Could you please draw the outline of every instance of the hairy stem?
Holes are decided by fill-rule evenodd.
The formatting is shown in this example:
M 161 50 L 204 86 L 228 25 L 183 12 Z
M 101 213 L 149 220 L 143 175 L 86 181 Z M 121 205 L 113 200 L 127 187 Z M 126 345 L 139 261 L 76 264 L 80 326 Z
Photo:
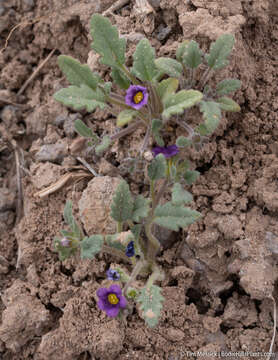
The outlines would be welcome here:
M 163 280 L 165 276 L 164 272 L 157 266 L 155 266 L 154 269 L 153 273 L 150 276 L 146 284 L 146 288 L 150 288 L 154 283 L 155 281 L 159 280 Z
M 151 132 L 151 124 L 149 124 L 144 138 L 143 144 L 140 150 L 140 154 L 142 155 L 145 151 L 148 146 L 150 136 Z
M 116 133 L 110 136 L 111 141 L 119 139 L 122 137 L 131 133 L 136 129 L 138 128 L 141 123 L 142 125 L 142 121 L 138 121 L 128 126 L 127 128 L 123 129 Z
M 143 260 L 139 260 L 136 264 L 131 274 L 130 278 L 126 284 L 125 285 L 123 289 L 123 292 L 126 296 L 126 293 L 129 287 L 136 278 L 142 269 L 145 265 L 145 261 Z
M 121 222 L 117 222 L 117 231 L 118 233 L 122 232 L 123 228 L 123 223 Z
M 124 65 L 123 66 L 122 64 L 121 69 L 125 74 L 128 78 L 129 79 L 130 79 L 133 84 L 140 85 L 141 83 L 142 82 L 138 81 L 134 75 L 132 75 L 128 68 Z
M 205 72 L 204 72 L 202 77 L 200 81 L 200 89 L 203 89 L 205 86 L 207 82 L 208 81 L 211 74 L 212 70 L 211 68 L 207 68 Z

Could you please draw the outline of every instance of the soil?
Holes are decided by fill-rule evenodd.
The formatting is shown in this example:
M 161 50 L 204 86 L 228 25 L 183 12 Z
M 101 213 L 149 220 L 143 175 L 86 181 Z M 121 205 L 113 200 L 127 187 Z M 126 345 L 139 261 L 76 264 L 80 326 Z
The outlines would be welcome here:
M 119 166 L 132 150 L 137 149 L 143 136 L 143 130 L 138 130 L 115 144 L 109 154 L 101 160 L 84 148 L 84 144 L 73 132 L 73 121 L 79 117 L 100 133 L 115 130 L 115 119 L 106 111 L 97 111 L 93 114 L 72 111 L 54 101 L 53 93 L 67 84 L 57 65 L 57 55 L 63 54 L 71 55 L 106 75 L 108 69 L 99 65 L 90 49 L 89 20 L 94 12 L 102 13 L 113 4 L 114 0 L 0 0 L 0 46 L 5 48 L 0 54 L 0 123 L 24 151 L 22 177 L 23 185 L 24 217 L 19 218 L 15 160 L 13 148 L 0 141 L 0 326 L 0 358 L 4 360 L 98 360 L 153 359 L 178 360 L 196 358 L 196 351 L 202 352 L 202 359 L 214 359 L 214 352 L 225 359 L 229 352 L 245 351 L 241 359 L 254 359 L 248 352 L 261 352 L 257 359 L 266 359 L 261 353 L 268 352 L 273 332 L 273 305 L 270 295 L 277 299 L 278 255 L 278 99 L 277 95 L 278 45 L 278 3 L 274 0 L 150 0 L 153 8 L 141 9 L 132 1 L 109 17 L 128 40 L 129 57 L 143 34 L 150 40 L 159 56 L 173 56 L 178 43 L 185 39 L 196 39 L 204 50 L 220 35 L 227 32 L 235 34 L 236 41 L 229 66 L 212 79 L 212 83 L 229 76 L 242 80 L 242 87 L 234 97 L 241 107 L 241 112 L 223 117 L 220 127 L 200 151 L 190 150 L 189 157 L 193 165 L 202 175 L 190 189 L 195 199 L 194 207 L 203 214 L 203 218 L 184 232 L 167 235 L 173 245 L 164 248 L 158 260 L 167 273 L 162 285 L 165 302 L 159 325 L 154 329 L 147 328 L 135 307 L 125 323 L 106 317 L 96 306 L 96 290 L 105 283 L 105 272 L 111 263 L 118 263 L 118 259 L 100 253 L 94 261 L 83 261 L 76 257 L 61 263 L 53 247 L 53 238 L 63 226 L 62 212 L 67 199 L 72 199 L 76 218 L 80 212 L 90 214 L 99 207 L 89 205 L 85 194 L 98 193 L 97 200 L 108 206 L 108 197 L 121 175 Z M 105 178 L 105 182 L 85 177 L 74 183 L 74 176 L 59 190 L 43 198 L 33 195 L 68 174 L 73 174 L 77 156 L 82 156 Z M 107 214 L 101 212 L 89 223 L 83 224 L 93 233 L 108 228 L 113 229 Z M 54 54 L 19 96 L 19 89 L 54 48 Z M 148 191 L 140 174 L 128 179 L 134 192 Z M 173 125 L 169 131 L 169 141 L 184 132 Z M 200 115 L 193 112 L 189 121 L 197 123 Z M 20 23 L 18 27 L 9 35 L 11 29 Z M 130 265 L 121 263 L 129 271 Z M 239 358 L 230 354 L 229 359 Z

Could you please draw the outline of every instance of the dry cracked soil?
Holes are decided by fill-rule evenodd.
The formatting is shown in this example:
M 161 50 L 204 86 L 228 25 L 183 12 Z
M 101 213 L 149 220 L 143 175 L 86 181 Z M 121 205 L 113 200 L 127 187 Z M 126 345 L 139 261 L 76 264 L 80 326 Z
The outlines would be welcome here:
M 237 77 L 243 84 L 234 97 L 241 107 L 241 112 L 227 115 L 222 119 L 220 127 L 200 151 L 190 150 L 188 157 L 201 176 L 190 189 L 194 197 L 194 207 L 203 214 L 202 219 L 182 233 L 162 233 L 168 244 L 157 259 L 167 273 L 162 285 L 165 302 L 159 325 L 153 329 L 147 328 L 135 307 L 125 323 L 107 317 L 97 309 L 95 293 L 98 287 L 105 282 L 105 270 L 119 259 L 101 253 L 94 261 L 83 261 L 76 257 L 61 263 L 53 247 L 53 239 L 63 224 L 62 210 L 67 199 L 73 200 L 75 217 L 83 214 L 85 229 L 92 233 L 114 231 L 108 211 L 111 196 L 118 182 L 119 166 L 130 150 L 137 149 L 144 134 L 140 129 L 115 144 L 109 153 L 101 160 L 88 151 L 73 129 L 74 120 L 80 118 L 100 134 L 104 131 L 110 134 L 115 128 L 115 119 L 108 111 L 74 112 L 54 101 L 53 93 L 67 84 L 57 65 L 57 57 L 61 54 L 71 55 L 95 69 L 108 79 L 107 70 L 90 50 L 89 20 L 93 13 L 102 13 L 113 4 L 114 0 L 0 0 L 0 134 L 0 309 L 0 360 L 7 360 L 121 360 L 130 359 L 175 360 L 194 359 L 198 350 L 203 359 L 215 359 L 214 352 L 221 358 L 238 359 L 233 353 L 241 351 L 241 360 L 253 359 L 251 352 L 259 352 L 255 359 L 266 359 L 263 353 L 269 350 L 274 324 L 272 295 L 277 301 L 278 253 L 278 100 L 277 94 L 278 46 L 278 4 L 276 0 L 152 0 L 152 8 L 140 8 L 139 1 L 132 0 L 108 16 L 128 42 L 128 66 L 136 44 L 144 36 L 148 38 L 159 56 L 173 56 L 178 43 L 186 39 L 196 39 L 204 50 L 220 35 L 228 32 L 234 34 L 236 41 L 229 66 L 211 79 L 213 83 L 225 77 Z M 81 169 L 76 156 L 85 158 L 103 177 L 93 178 Z M 43 198 L 38 197 L 38 192 L 67 177 L 68 182 L 57 191 Z M 141 176 L 129 179 L 133 192 L 148 191 Z M 21 212 L 17 181 L 18 161 L 21 165 L 23 212 Z M 169 141 L 184 133 L 173 125 L 168 132 Z M 48 60 L 25 87 L 24 84 L 48 56 Z M 272 359 L 278 359 L 278 347 L 274 344 Z M 198 121 L 199 117 L 193 111 L 190 122 Z M 129 271 L 128 264 L 120 263 Z

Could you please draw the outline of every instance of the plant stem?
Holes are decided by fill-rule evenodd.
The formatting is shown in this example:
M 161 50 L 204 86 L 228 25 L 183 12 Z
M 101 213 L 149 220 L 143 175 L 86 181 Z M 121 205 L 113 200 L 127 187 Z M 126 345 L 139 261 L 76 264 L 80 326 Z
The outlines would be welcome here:
M 142 83 L 136 79 L 136 77 L 131 74 L 128 68 L 124 65 L 123 66 L 122 64 L 121 69 L 125 74 L 131 81 L 134 84 L 139 85 Z
M 149 123 L 144 139 L 143 144 L 140 150 L 140 154 L 142 155 L 145 151 L 148 145 L 151 132 L 151 123 Z
M 117 231 L 118 233 L 122 232 L 123 228 L 123 223 L 121 222 L 117 222 Z
M 147 256 L 151 263 L 152 263 L 155 261 L 155 257 L 157 253 L 160 248 L 160 243 L 158 240 L 152 233 L 153 218 L 151 215 L 150 218 L 145 225 L 145 232 L 147 237 L 149 241 L 148 246 L 148 251 Z
M 123 292 L 125 295 L 128 289 L 128 288 L 136 278 L 140 272 L 141 270 L 145 265 L 145 261 L 143 260 L 139 260 L 136 264 L 131 274 L 130 278 L 126 284 L 125 285 L 123 289 Z
M 127 135 L 132 132 L 139 127 L 139 126 L 142 122 L 143 121 L 138 121 L 128 126 L 127 128 L 123 129 L 116 133 L 110 136 L 111 141 L 116 140 L 126 135 Z
M 202 77 L 200 81 L 200 89 L 203 89 L 209 79 L 210 76 L 212 71 L 212 68 L 207 68 L 205 72 L 204 72 Z
M 151 179 L 150 188 L 152 203 L 152 209 L 154 209 L 155 193 L 154 189 L 155 183 L 155 182 L 156 181 L 152 180 Z
M 162 186 L 161 186 L 159 191 L 155 199 L 154 203 L 153 212 L 157 206 L 158 205 L 161 198 L 164 193 L 164 191 L 165 191 L 168 184 L 168 179 L 164 179 L 163 182 Z
M 146 288 L 150 288 L 156 280 L 163 280 L 165 276 L 163 271 L 157 266 L 156 265 L 153 272 L 150 276 L 146 284 Z

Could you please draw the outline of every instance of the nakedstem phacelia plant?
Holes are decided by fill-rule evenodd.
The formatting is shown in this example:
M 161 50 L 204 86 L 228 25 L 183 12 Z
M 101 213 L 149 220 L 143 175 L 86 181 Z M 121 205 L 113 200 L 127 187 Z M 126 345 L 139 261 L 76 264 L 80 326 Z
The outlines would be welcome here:
M 59 90 L 54 96 L 56 100 L 76 110 L 85 109 L 92 113 L 97 107 L 101 109 L 107 108 L 117 119 L 117 127 L 122 129 L 111 135 L 98 136 L 82 120 L 76 120 L 75 127 L 78 134 L 88 139 L 88 144 L 94 147 L 97 155 L 101 155 L 116 140 L 133 132 L 139 127 L 145 127 L 146 131 L 140 150 L 134 160 L 143 161 L 149 186 L 149 192 L 147 198 L 142 195 L 132 196 L 128 183 L 124 179 L 115 191 L 111 207 L 111 216 L 117 224 L 117 232 L 113 235 L 91 235 L 85 236 L 72 215 L 72 203 L 67 201 L 64 211 L 64 218 L 71 230 L 61 230 L 62 237 L 54 238 L 54 245 L 62 261 L 80 251 L 82 258 L 94 258 L 96 254 L 102 251 L 112 253 L 129 261 L 133 268 L 129 274 L 119 267 L 111 268 L 107 271 L 107 279 L 118 282 L 107 288 L 100 288 L 97 292 L 99 309 L 111 317 L 118 317 L 129 302 L 137 302 L 147 324 L 152 327 L 158 323 L 164 298 L 161 294 L 161 289 L 156 283 L 164 279 L 164 271 L 157 265 L 156 257 L 161 247 L 159 239 L 154 235 L 154 228 L 160 226 L 175 231 L 185 228 L 200 218 L 201 214 L 187 206 L 194 198 L 183 186 L 193 184 L 200 174 L 192 169 L 181 148 L 193 146 L 198 150 L 207 139 L 216 129 L 220 121 L 222 111 L 240 111 L 240 106 L 227 96 L 241 87 L 238 79 L 225 79 L 212 88 L 207 84 L 214 72 L 226 66 L 234 43 L 234 37 L 229 34 L 222 35 L 211 45 L 208 54 L 204 54 L 195 41 L 183 41 L 176 51 L 176 59 L 163 57 L 156 59 L 154 50 L 147 39 L 143 39 L 139 42 L 133 55 L 133 65 L 129 69 L 125 64 L 126 39 L 120 37 L 116 28 L 103 16 L 94 14 L 91 21 L 92 47 L 100 56 L 100 63 L 110 67 L 113 83 L 102 80 L 99 74 L 91 71 L 88 65 L 82 65 L 75 59 L 63 55 L 59 57 L 58 64 L 72 86 Z M 185 135 L 177 138 L 175 144 L 165 144 L 164 132 L 165 126 L 171 121 L 185 129 Z M 189 109 L 194 106 L 198 106 L 204 121 L 194 128 L 186 122 Z M 138 275 L 147 277 L 145 285 L 139 288 L 133 286 Z M 171 200 L 165 201 L 165 193 L 171 191 Z M 151 138 L 156 145 L 148 149 Z

